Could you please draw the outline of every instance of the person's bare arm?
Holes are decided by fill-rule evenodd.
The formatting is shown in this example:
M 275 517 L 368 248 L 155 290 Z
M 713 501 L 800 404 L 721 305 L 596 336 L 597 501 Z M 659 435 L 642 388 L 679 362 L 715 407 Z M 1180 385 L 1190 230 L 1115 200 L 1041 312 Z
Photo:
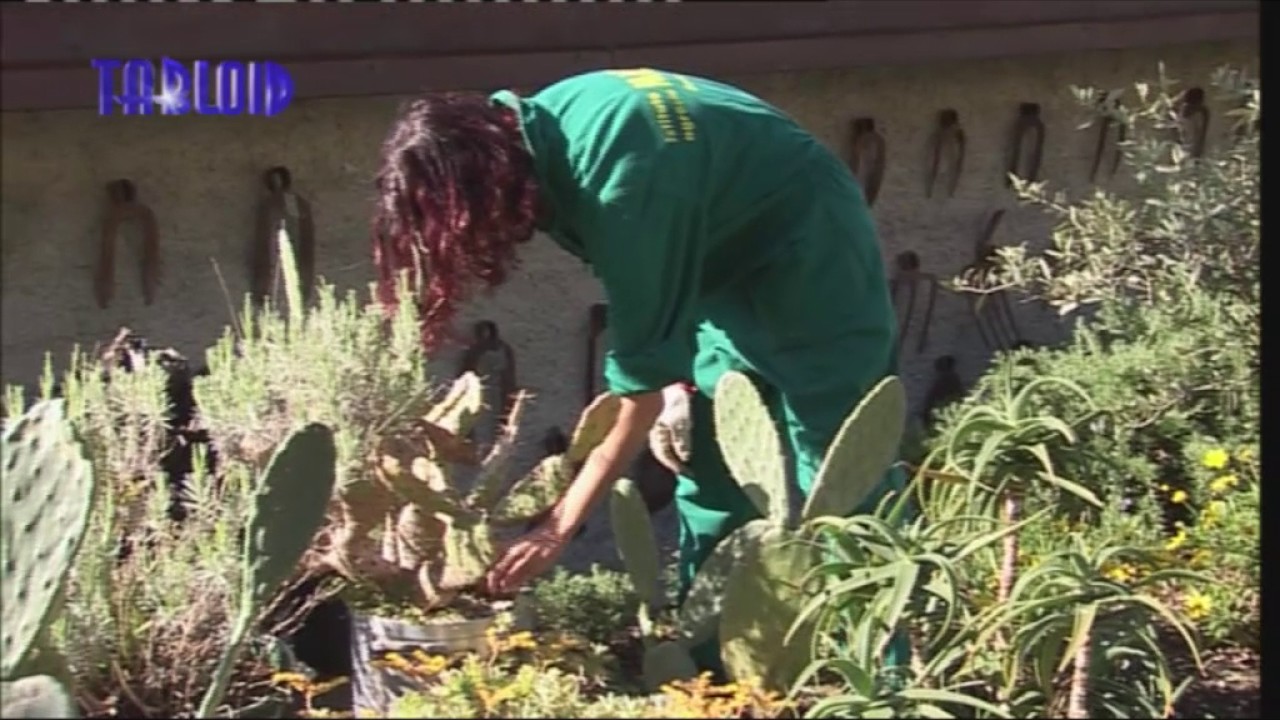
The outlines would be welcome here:
M 659 391 L 623 397 L 617 421 L 611 431 L 589 456 L 573 482 L 551 512 L 548 521 L 551 530 L 565 538 L 571 537 L 586 519 L 600 497 L 633 463 L 647 443 L 648 433 L 663 408 L 663 394 Z
M 614 426 L 598 447 L 591 453 L 570 485 L 541 526 L 519 539 L 505 551 L 491 569 L 486 579 L 489 592 L 503 594 L 513 592 L 551 566 L 603 494 L 630 466 L 647 442 L 648 432 L 663 408 L 663 397 L 661 391 L 624 396 L 621 400 L 620 412 Z

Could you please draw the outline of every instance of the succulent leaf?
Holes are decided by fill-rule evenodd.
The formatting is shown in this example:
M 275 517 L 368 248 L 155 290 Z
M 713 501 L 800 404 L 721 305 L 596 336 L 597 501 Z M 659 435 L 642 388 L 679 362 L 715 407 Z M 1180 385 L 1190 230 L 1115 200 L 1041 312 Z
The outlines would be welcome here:
M 763 517 L 777 524 L 786 524 L 790 511 L 787 486 L 786 460 L 779 433 L 763 399 L 750 378 L 741 373 L 732 371 L 724 374 L 718 382 L 713 405 L 714 409 L 716 438 L 730 472 Z
M 879 484 L 898 457 L 907 415 L 907 400 L 904 386 L 897 376 L 888 376 L 878 383 L 859 403 L 838 431 L 815 478 L 811 493 L 802 512 L 802 519 L 806 521 L 821 516 L 846 516 L 856 510 Z

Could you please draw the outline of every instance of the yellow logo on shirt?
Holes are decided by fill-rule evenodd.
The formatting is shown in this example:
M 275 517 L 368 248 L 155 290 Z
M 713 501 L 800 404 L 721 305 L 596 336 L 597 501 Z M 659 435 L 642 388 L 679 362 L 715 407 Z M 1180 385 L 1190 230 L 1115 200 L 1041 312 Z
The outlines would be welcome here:
M 697 86 L 687 77 L 673 73 L 665 73 L 652 69 L 634 69 L 610 71 L 612 75 L 621 78 L 636 90 L 645 91 L 650 107 L 667 143 L 682 142 L 692 142 L 696 137 L 696 126 L 689 114 L 677 88 L 690 92 L 697 92 Z

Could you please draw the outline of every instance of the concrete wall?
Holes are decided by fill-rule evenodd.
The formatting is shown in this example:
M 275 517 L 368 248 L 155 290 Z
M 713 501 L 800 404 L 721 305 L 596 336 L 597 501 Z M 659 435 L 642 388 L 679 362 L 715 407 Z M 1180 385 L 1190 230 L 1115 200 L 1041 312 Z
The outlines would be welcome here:
M 300 101 L 279 118 L 101 118 L 86 110 L 3 114 L 2 234 L 3 380 L 27 384 L 35 379 L 47 349 L 63 361 L 73 344 L 103 341 L 122 324 L 197 358 L 230 319 L 215 261 L 237 306 L 247 287 L 245 251 L 251 238 L 261 171 L 279 163 L 292 168 L 298 190 L 313 202 L 318 229 L 318 273 L 343 286 L 362 286 L 371 278 L 366 227 L 378 148 L 399 98 Z M 844 156 L 850 118 L 872 115 L 887 140 L 889 162 L 876 210 L 886 262 L 907 248 L 920 253 L 926 270 L 948 277 L 969 261 L 974 240 L 992 209 L 1009 209 L 997 238 L 1004 243 L 1045 238 L 1048 224 L 1035 210 L 1016 207 L 1002 179 L 1013 110 L 1022 101 L 1040 102 L 1047 127 L 1042 177 L 1071 190 L 1086 190 L 1093 135 L 1074 131 L 1082 117 L 1067 89 L 1072 84 L 1119 88 L 1155 75 L 1158 61 L 1185 84 L 1207 85 L 1213 69 L 1224 63 L 1256 64 L 1258 49 L 1251 42 L 959 63 L 728 78 L 781 107 Z M 475 303 L 464 319 L 493 318 L 517 352 L 521 382 L 539 396 L 531 417 L 534 440 L 548 424 L 570 425 L 581 400 L 587 307 L 603 297 L 585 267 L 546 241 L 529 245 L 522 267 L 506 288 Z M 135 246 L 124 240 L 118 259 L 116 300 L 102 311 L 93 300 L 92 273 L 104 200 L 103 183 L 122 176 L 133 180 L 158 219 L 164 266 L 161 290 L 153 307 L 141 304 Z M 941 293 L 925 354 L 907 353 L 903 370 L 917 403 L 927 390 L 934 356 L 953 353 L 967 379 L 980 373 L 988 356 L 961 298 Z M 955 198 L 926 200 L 923 193 L 928 143 L 938 109 L 957 108 L 969 139 L 965 172 Z M 1032 341 L 1049 341 L 1060 334 L 1051 317 L 1029 305 L 1016 309 L 1022 334 Z M 610 558 L 604 516 L 576 544 L 575 559 Z

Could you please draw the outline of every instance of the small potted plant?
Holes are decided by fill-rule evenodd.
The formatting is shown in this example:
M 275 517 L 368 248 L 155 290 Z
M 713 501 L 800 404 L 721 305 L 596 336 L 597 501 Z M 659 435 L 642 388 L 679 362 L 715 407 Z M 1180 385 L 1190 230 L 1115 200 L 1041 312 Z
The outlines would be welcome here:
M 346 581 L 342 594 L 351 611 L 352 691 L 355 711 L 381 713 L 409 687 L 408 679 L 375 663 L 387 653 L 420 651 L 435 655 L 488 651 L 488 631 L 498 623 L 518 627 L 532 624 L 530 609 L 524 599 L 491 598 L 476 589 L 495 556 L 495 533 L 520 529 L 551 506 L 572 479 L 574 470 L 610 429 L 617 412 L 617 399 L 603 394 L 583 413 L 566 453 L 545 457 L 528 475 L 508 484 L 527 395 L 518 392 L 500 436 L 488 455 L 479 459 L 466 434 L 482 410 L 482 385 L 475 375 L 467 372 L 421 417 L 382 439 L 370 458 L 368 472 L 345 483 L 335 493 L 315 570 L 335 573 Z M 460 479 L 465 474 L 475 475 L 466 489 Z

